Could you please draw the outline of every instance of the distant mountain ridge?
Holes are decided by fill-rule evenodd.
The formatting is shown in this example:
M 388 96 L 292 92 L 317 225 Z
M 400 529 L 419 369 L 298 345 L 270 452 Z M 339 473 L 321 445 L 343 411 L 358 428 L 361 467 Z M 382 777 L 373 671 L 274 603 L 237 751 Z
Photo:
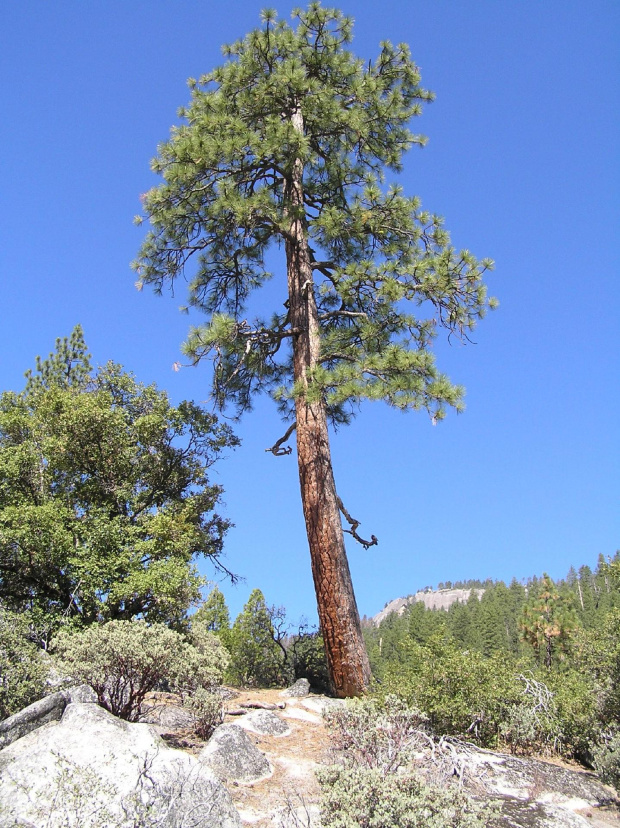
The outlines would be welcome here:
M 473 590 L 477 595 L 479 600 L 486 589 L 475 588 L 457 588 L 419 591 L 412 595 L 391 600 L 372 620 L 376 627 L 392 613 L 403 614 L 407 607 L 416 602 L 422 602 L 427 609 L 440 609 L 447 610 L 453 604 L 457 602 L 466 603 Z

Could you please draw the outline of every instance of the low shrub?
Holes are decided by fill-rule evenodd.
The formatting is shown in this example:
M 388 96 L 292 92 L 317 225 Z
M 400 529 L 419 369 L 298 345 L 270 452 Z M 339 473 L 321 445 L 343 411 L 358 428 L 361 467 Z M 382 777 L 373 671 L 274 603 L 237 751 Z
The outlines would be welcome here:
M 316 772 L 321 788 L 321 820 L 324 828 L 433 828 L 483 828 L 495 813 L 493 808 L 476 802 L 452 781 L 453 767 L 440 777 L 441 785 L 428 784 L 412 771 L 414 756 L 426 748 L 441 765 L 441 757 L 434 756 L 436 745 L 427 731 L 427 717 L 391 693 L 383 698 L 354 699 L 341 706 L 330 709 L 324 715 L 338 763 Z
M 204 623 L 193 623 L 189 635 L 190 650 L 184 649 L 190 662 L 181 666 L 178 661 L 170 676 L 171 682 L 175 689 L 183 695 L 193 693 L 202 688 L 209 688 L 221 684 L 226 670 L 230 661 L 230 655 L 220 639 L 216 634 L 210 631 Z
M 405 702 L 393 695 L 389 695 L 382 699 L 355 699 L 348 701 L 346 705 L 328 710 L 324 715 L 325 722 L 331 737 L 333 746 L 347 762 L 359 767 L 378 770 L 384 775 L 395 771 L 406 762 L 421 742 L 428 743 L 422 731 L 427 718 L 416 709 L 408 707 Z
M 592 677 L 581 673 L 574 669 L 569 669 L 555 674 L 549 678 L 549 685 L 555 693 L 554 697 L 558 726 L 560 752 L 564 755 L 576 759 L 589 765 L 592 761 L 591 744 L 599 741 L 601 728 L 599 701 L 596 684 Z
M 59 668 L 74 679 L 91 685 L 97 693 L 99 703 L 114 715 L 129 721 L 137 721 L 146 694 L 165 681 L 172 690 L 185 694 L 194 692 L 200 687 L 207 687 L 220 683 L 226 661 L 226 655 L 221 645 L 204 645 L 202 651 L 188 642 L 179 634 L 160 624 L 147 625 L 144 621 L 128 621 L 120 620 L 91 626 L 77 633 L 62 632 L 52 644 Z
M 205 688 L 198 688 L 193 695 L 186 698 L 184 702 L 185 706 L 194 714 L 195 720 L 194 731 L 198 737 L 205 740 L 209 739 L 213 732 L 224 721 L 224 707 L 223 700 L 219 693 L 211 691 Z
M 592 748 L 593 764 L 596 771 L 603 782 L 612 786 L 620 793 L 620 733 L 610 734 Z
M 321 788 L 321 824 L 326 828 L 413 828 L 484 828 L 493 814 L 492 809 L 486 804 L 477 802 L 456 786 L 441 788 L 424 784 L 414 776 L 400 773 L 384 775 L 378 768 L 332 766 L 318 770 L 317 775 Z
M 410 640 L 401 647 L 400 662 L 388 664 L 381 687 L 382 692 L 394 693 L 427 714 L 434 733 L 456 735 L 470 739 L 483 746 L 492 747 L 497 746 L 501 723 L 505 721 L 509 708 L 520 701 L 520 686 L 514 674 L 514 666 L 501 656 L 485 657 L 477 651 L 462 651 L 453 640 L 441 633 L 434 635 L 424 646 Z

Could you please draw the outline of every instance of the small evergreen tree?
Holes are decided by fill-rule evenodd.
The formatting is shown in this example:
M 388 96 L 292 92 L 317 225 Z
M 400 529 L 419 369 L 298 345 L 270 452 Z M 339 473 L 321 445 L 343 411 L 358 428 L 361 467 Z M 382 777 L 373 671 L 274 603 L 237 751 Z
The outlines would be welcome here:
M 217 635 L 221 638 L 225 638 L 230 629 L 230 617 L 228 608 L 223 594 L 217 586 L 212 589 L 207 598 L 200 606 L 196 612 L 192 617 L 192 623 L 201 623 L 210 631 Z
M 282 652 L 275 640 L 275 632 L 263 593 L 258 589 L 254 589 L 243 609 L 235 621 L 230 634 L 229 641 L 231 660 L 228 671 L 228 677 L 231 683 L 246 686 L 272 686 L 281 684 L 285 678 Z
M 539 583 L 537 591 L 524 607 L 523 613 L 520 623 L 523 639 L 532 646 L 547 669 L 551 668 L 554 655 L 562 656 L 567 652 L 571 632 L 574 628 L 574 618 L 567 604 L 560 596 L 551 578 L 545 573 Z

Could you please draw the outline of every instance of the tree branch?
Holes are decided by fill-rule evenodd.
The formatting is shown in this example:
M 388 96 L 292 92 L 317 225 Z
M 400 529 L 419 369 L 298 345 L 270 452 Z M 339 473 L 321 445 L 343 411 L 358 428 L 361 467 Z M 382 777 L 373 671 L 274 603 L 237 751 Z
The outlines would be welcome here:
M 284 447 L 283 444 L 289 439 L 296 427 L 296 422 L 293 422 L 286 432 L 272 447 L 265 449 L 266 452 L 270 452 L 274 454 L 274 456 L 279 456 L 290 455 L 292 452 L 292 447 L 288 446 Z
M 378 538 L 372 533 L 370 541 L 364 539 L 358 535 L 356 530 L 361 523 L 354 518 L 353 518 L 346 509 L 340 497 L 337 496 L 338 505 L 341 512 L 350 525 L 351 529 L 344 529 L 343 531 L 352 535 L 365 549 L 378 544 Z

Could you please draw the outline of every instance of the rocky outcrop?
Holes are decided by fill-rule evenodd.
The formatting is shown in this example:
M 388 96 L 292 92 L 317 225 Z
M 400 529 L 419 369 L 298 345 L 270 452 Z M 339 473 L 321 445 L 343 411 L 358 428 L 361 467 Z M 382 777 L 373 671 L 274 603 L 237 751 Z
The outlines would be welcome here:
M 289 725 L 285 722 L 275 713 L 271 711 L 259 709 L 247 714 L 238 720 L 238 726 L 248 731 L 263 735 L 269 735 L 279 737 L 290 735 L 291 731 Z
M 420 591 L 414 595 L 402 598 L 398 598 L 391 601 L 378 614 L 373 617 L 373 623 L 377 626 L 391 614 L 395 613 L 402 615 L 408 606 L 416 602 L 422 602 L 427 609 L 440 609 L 447 610 L 453 604 L 457 602 L 466 603 L 473 591 L 479 600 L 484 593 L 484 589 L 457 589 L 452 589 Z
M 147 817 L 153 825 L 169 828 L 191 825 L 207 825 L 211 828 L 240 828 L 240 818 L 227 791 L 211 770 L 194 757 L 166 746 L 149 725 L 128 723 L 114 717 L 96 704 L 71 702 L 66 706 L 59 722 L 51 721 L 19 738 L 0 752 L 0 826 L 27 824 L 49 828 L 63 826 L 144 824 Z
M 451 746 L 456 766 L 462 772 L 465 785 L 477 798 L 497 801 L 501 808 L 501 816 L 495 824 L 504 828 L 583 828 L 601 824 L 594 815 L 599 809 L 618 805 L 614 791 L 601 783 L 594 774 L 575 770 L 531 758 L 522 758 L 452 742 Z
M 158 733 L 164 733 L 188 730 L 195 726 L 196 719 L 192 712 L 186 708 L 175 705 L 165 704 L 151 707 L 144 712 L 140 717 L 141 722 L 153 725 L 156 729 Z
M 0 749 L 9 745 L 29 733 L 50 722 L 60 720 L 68 704 L 73 702 L 96 703 L 97 699 L 95 691 L 87 685 L 81 685 L 54 693 L 32 704 L 0 723 Z
M 282 691 L 281 695 L 286 697 L 297 698 L 301 698 L 309 695 L 311 686 L 309 680 L 306 678 L 299 678 L 293 685 Z
M 220 779 L 249 784 L 272 775 L 272 769 L 268 760 L 252 741 L 244 730 L 235 724 L 224 724 L 216 728 L 207 744 L 200 753 L 199 757 L 202 763 L 209 766 Z

